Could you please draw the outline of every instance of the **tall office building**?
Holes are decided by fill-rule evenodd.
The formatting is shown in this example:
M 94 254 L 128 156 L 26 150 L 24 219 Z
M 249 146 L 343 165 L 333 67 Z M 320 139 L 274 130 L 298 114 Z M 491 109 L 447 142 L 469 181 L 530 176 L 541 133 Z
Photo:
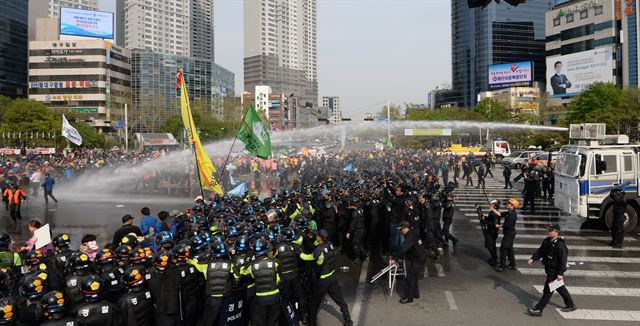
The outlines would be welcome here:
M 120 40 L 126 48 L 145 50 L 157 53 L 178 55 L 213 61 L 214 57 L 213 14 L 213 0 L 124 0 L 124 2 L 116 3 L 118 14 L 124 17 L 124 20 L 118 20 L 115 24 L 124 30 L 124 40 Z
M 244 0 L 244 78 L 245 90 L 253 91 L 256 85 L 269 85 L 275 93 L 288 95 L 292 94 L 299 99 L 302 104 L 309 102 L 316 106 L 318 93 L 316 45 L 316 0 Z
M 329 113 L 328 120 L 331 125 L 337 125 L 341 124 L 342 120 L 342 112 L 340 102 L 340 98 L 336 96 L 324 96 L 322 99 L 322 107 L 329 107 Z
M 534 80 L 544 83 L 545 77 L 545 13 L 551 9 L 551 0 L 531 0 L 516 7 L 511 6 L 506 3 L 497 3 L 493 2 L 485 8 L 469 8 L 467 0 L 452 0 L 452 85 L 454 91 L 460 92 L 460 98 L 456 102 L 461 106 L 470 107 L 476 104 L 478 92 L 488 91 L 488 65 L 495 64 L 528 61 L 534 61 Z
M 27 80 L 28 38 L 28 4 L 27 0 L 17 0 L 13 1 L 3 2 L 3 7 L 0 11 L 0 50 L 0 82 L 0 95 L 8 96 L 12 98 L 27 96 Z

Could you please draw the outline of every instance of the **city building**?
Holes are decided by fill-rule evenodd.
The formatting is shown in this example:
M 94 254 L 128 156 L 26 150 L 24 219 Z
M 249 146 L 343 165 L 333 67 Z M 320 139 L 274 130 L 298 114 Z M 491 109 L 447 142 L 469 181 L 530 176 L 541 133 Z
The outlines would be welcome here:
M 491 91 L 481 92 L 478 99 L 479 101 L 488 98 L 505 105 L 507 109 L 509 109 L 513 115 L 520 114 L 525 114 L 536 115 L 540 114 L 540 106 L 539 108 L 541 89 L 538 87 L 511 87 Z
M 117 11 L 124 19 L 118 19 L 116 25 L 124 30 L 124 40 L 118 40 L 124 42 L 125 47 L 134 50 L 138 49 L 163 54 L 169 54 L 208 60 L 214 63 L 214 53 L 213 0 L 126 0 L 117 3 Z
M 461 99 L 461 92 L 459 91 L 448 89 L 435 89 L 430 91 L 428 97 L 428 108 L 433 110 L 434 109 L 444 108 L 451 107 L 462 107 L 463 105 L 459 102 Z
M 255 99 L 254 104 L 257 112 L 264 111 L 266 116 L 270 116 L 269 115 L 270 102 L 269 101 L 272 90 L 270 86 L 262 85 L 256 85 L 254 89 Z
M 132 54 L 132 110 L 130 110 L 130 125 L 140 132 L 157 132 L 170 116 L 178 115 L 180 111 L 179 94 L 176 88 L 176 74 L 179 69 L 183 70 L 192 109 L 208 112 L 222 118 L 224 111 L 223 98 L 235 95 L 235 78 L 232 72 L 208 60 L 176 55 L 134 50 Z
M 533 80 L 544 83 L 545 79 L 545 13 L 551 9 L 551 0 L 530 0 L 515 7 L 503 2 L 499 3 L 491 2 L 486 8 L 469 8 L 468 0 L 451 0 L 452 26 L 452 90 L 459 93 L 456 99 L 449 101 L 463 107 L 471 107 L 475 105 L 478 93 L 489 90 L 489 80 L 488 69 L 490 65 L 517 62 L 532 61 L 534 68 Z
M 640 86 L 638 78 L 640 67 L 640 52 L 638 49 L 640 42 L 639 28 L 640 24 L 640 19 L 638 13 L 640 9 L 640 4 L 638 1 L 629 0 L 621 2 L 624 7 L 620 9 L 625 14 L 620 14 L 622 22 L 621 26 L 623 31 L 622 48 L 622 64 L 625 69 L 623 69 L 622 78 L 623 85 L 632 86 L 636 87 Z
M 316 50 L 317 39 L 316 33 L 316 0 L 244 0 L 244 80 L 245 90 L 253 92 L 256 85 L 269 85 L 275 94 L 294 94 L 303 104 L 310 103 L 315 107 L 318 100 L 317 63 Z
M 0 47 L 0 91 L 0 95 L 7 96 L 12 98 L 23 97 L 27 97 L 27 80 L 28 36 L 28 4 L 27 0 L 17 0 L 15 1 L 3 2 L 3 7 L 0 13 Z
M 109 40 L 80 40 L 34 41 L 29 42 L 28 60 L 29 64 L 29 99 L 40 101 L 57 112 L 70 113 L 76 116 L 80 116 L 84 121 L 97 128 L 102 132 L 113 132 L 115 128 L 120 128 L 124 119 L 124 109 L 125 103 L 129 104 L 131 100 L 131 54 L 129 50 L 113 45 Z
M 73 8 L 87 10 L 98 10 L 99 6 L 98 0 L 31 0 L 29 7 L 29 40 L 31 41 L 36 40 L 36 29 L 37 29 L 36 21 L 40 18 L 56 18 L 56 21 L 60 16 L 60 8 L 63 7 Z M 37 40 L 42 40 L 41 38 Z
M 295 124 L 290 124 L 290 117 L 289 102 L 287 98 L 284 94 L 277 94 L 271 93 L 266 97 L 262 96 L 258 97 L 254 93 L 248 92 L 244 92 L 242 98 L 242 106 L 245 111 L 250 105 L 257 107 L 256 101 L 262 102 L 262 106 L 266 106 L 270 109 L 266 110 L 257 110 L 258 114 L 263 118 L 268 118 L 270 130 L 286 130 L 295 128 Z
M 342 120 L 342 112 L 340 102 L 340 98 L 336 96 L 324 96 L 322 99 L 322 107 L 328 107 L 330 113 L 328 117 L 328 120 L 331 125 L 337 125 L 341 124 Z

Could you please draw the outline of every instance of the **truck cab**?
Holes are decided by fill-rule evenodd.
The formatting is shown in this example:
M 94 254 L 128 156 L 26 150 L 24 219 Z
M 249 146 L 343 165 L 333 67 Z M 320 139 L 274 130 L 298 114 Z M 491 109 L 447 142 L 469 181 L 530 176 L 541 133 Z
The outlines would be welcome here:
M 638 192 L 640 145 L 628 145 L 628 136 L 622 135 L 602 137 L 596 140 L 584 139 L 573 145 L 566 145 L 561 149 L 556 162 L 555 173 L 555 192 L 554 205 L 563 211 L 582 217 L 603 219 L 610 228 L 613 217 L 611 200 L 608 196 L 611 190 L 616 188 L 623 189 L 626 193 L 627 209 L 624 229 L 628 232 L 634 229 L 638 223 L 638 216 L 640 209 Z

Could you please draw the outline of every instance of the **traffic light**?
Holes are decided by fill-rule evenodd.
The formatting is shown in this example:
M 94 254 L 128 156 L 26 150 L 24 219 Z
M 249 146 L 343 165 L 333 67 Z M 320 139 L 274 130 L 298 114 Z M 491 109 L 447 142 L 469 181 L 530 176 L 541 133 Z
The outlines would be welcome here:
M 469 8 L 476 8 L 480 7 L 484 8 L 494 1 L 499 4 L 501 0 L 468 0 L 468 4 Z M 512 6 L 517 6 L 522 3 L 526 3 L 528 1 L 526 0 L 503 0 L 507 3 Z

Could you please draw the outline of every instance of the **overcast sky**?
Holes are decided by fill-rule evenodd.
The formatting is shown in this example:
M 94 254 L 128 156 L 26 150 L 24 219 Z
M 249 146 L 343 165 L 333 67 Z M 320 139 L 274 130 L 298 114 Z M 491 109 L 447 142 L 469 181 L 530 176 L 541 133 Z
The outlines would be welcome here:
M 340 97 L 344 116 L 359 120 L 367 112 L 375 113 L 386 104 L 386 97 L 390 98 L 392 103 L 425 103 L 428 91 L 441 83 L 450 84 L 451 73 L 450 40 L 450 0 L 317 0 L 317 15 L 319 96 L 330 95 Z M 242 3 L 246 0 L 215 0 L 215 61 L 236 74 L 236 93 L 240 94 L 243 90 L 243 16 Z M 102 0 L 103 9 L 112 10 L 112 0 Z

